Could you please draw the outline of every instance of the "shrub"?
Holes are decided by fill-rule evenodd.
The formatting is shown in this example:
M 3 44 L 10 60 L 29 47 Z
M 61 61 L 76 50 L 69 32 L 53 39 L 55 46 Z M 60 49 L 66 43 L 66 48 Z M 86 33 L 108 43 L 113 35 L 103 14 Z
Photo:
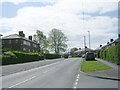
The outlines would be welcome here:
M 2 58 L 2 65 L 3 65 L 16 64 L 17 63 L 17 59 L 18 58 L 14 57 L 8 55 L 4 55 L 3 53 Z
M 31 62 L 35 61 L 44 60 L 44 55 L 37 53 L 30 53 L 18 51 L 11 51 L 13 52 L 9 51 L 8 52 L 4 52 L 4 54 L 2 54 L 2 65 L 14 64 L 21 63 Z
M 45 54 L 45 58 L 48 59 L 54 59 L 61 58 L 61 55 L 55 54 Z
M 100 52 L 100 58 L 103 59 L 107 60 L 113 63 L 120 65 L 120 41 L 118 44 L 110 47 L 106 49 L 98 51 Z M 98 53 L 98 52 L 97 51 L 97 53 Z

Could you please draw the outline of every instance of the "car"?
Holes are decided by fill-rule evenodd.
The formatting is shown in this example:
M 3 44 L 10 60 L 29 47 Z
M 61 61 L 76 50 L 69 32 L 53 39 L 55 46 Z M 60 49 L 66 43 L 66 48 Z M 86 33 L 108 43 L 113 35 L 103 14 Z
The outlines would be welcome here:
M 85 54 L 84 55 L 83 53 L 82 58 L 85 58 Z
M 66 58 L 70 57 L 69 56 L 69 54 L 68 53 L 64 53 L 63 57 Z
M 87 60 L 91 60 L 89 61 L 94 60 L 95 60 L 95 56 L 93 52 L 90 52 L 86 53 L 85 59 Z

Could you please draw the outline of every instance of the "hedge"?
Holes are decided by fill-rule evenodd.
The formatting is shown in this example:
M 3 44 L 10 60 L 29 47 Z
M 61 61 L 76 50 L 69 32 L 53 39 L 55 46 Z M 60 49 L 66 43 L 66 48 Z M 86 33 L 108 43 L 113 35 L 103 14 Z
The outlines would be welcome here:
M 32 53 L 28 52 L 30 53 L 27 52 L 15 51 L 6 51 L 8 52 L 4 52 L 1 56 L 0 54 L 0 58 L 2 58 L 2 65 L 16 64 L 21 63 L 31 62 L 35 61 L 44 60 L 44 58 L 47 59 L 54 59 L 61 58 L 61 55 L 55 54 L 48 54 L 34 53 L 30 52 Z
M 103 49 L 98 52 L 97 51 L 97 56 L 101 55 L 100 56 L 100 58 L 106 60 L 107 60 L 113 63 L 120 65 L 120 42 L 116 45 L 115 45 L 103 50 Z
M 45 59 L 54 59 L 61 58 L 61 55 L 57 54 L 45 54 Z
M 15 51 L 9 52 L 11 51 L 7 52 L 6 51 L 3 55 L 2 53 L 2 65 L 16 64 L 21 63 L 31 62 L 35 61 L 44 60 L 44 55 L 43 55 L 36 53 L 28 53 L 19 51 Z

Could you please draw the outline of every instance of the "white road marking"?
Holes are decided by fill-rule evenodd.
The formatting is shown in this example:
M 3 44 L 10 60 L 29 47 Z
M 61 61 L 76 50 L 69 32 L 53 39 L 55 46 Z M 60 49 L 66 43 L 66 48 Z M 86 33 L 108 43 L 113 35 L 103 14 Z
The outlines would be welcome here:
M 30 78 L 18 83 L 7 88 L 12 88 L 19 85 L 31 80 L 37 76 L 34 76 Z
M 55 69 L 53 68 L 50 69 L 45 71 L 42 73 L 46 73 Z
M 79 80 L 79 73 L 77 77 Z
M 36 77 L 38 76 L 34 76 L 30 78 L 18 83 L 7 88 L 12 88 L 19 85 L 31 80 Z M 42 73 L 46 73 L 54 69 L 55 68 L 52 68 L 48 70 Z M 6 88 L 6 90 L 7 90 L 7 89 Z
M 19 72 L 8 75 L 4 76 L 0 76 L 2 77 L 6 77 L 19 75 L 25 73 L 26 73 L 37 70 L 47 67 L 57 64 L 64 62 L 65 62 L 69 61 L 67 60 L 63 61 L 60 61 L 50 64 L 43 66 L 38 67 L 36 68 L 30 69 L 26 71 Z
M 79 79 L 79 75 L 80 77 L 79 73 L 76 78 L 76 80 L 73 88 L 76 89 L 77 87 L 77 86 Z
M 76 81 L 77 82 L 80 80 L 77 78 Z
M 79 84 L 77 83 L 79 82 L 75 82 L 75 85 Z
M 76 86 L 73 88 L 76 89 Z

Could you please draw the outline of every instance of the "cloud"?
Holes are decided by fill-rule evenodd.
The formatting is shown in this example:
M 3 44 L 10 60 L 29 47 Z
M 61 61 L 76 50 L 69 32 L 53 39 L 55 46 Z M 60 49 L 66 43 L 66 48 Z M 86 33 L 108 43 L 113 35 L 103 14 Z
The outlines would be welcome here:
M 83 36 L 85 35 L 87 39 L 87 44 L 88 42 L 88 30 L 91 31 L 91 36 L 92 48 L 96 48 L 100 45 L 98 44 L 106 43 L 108 39 L 113 37 L 116 38 L 117 30 L 117 21 L 118 23 L 117 17 L 111 18 L 113 17 L 107 16 L 98 16 L 103 13 L 111 12 L 117 9 L 116 5 L 118 4 L 114 2 L 115 3 L 92 2 L 84 3 L 84 12 L 88 14 L 83 15 L 85 19 L 83 21 L 83 16 L 82 11 L 83 13 L 83 6 L 82 8 L 83 2 L 82 4 L 81 0 L 58 0 L 55 4 L 51 6 L 39 7 L 25 7 L 18 10 L 17 15 L 16 17 L 12 18 L 2 18 L 0 24 L 7 28 L 2 28 L 8 32 L 0 32 L 1 33 L 4 35 L 8 35 L 14 33 L 18 33 L 19 30 L 23 30 L 26 34 L 26 36 L 31 35 L 33 35 L 36 31 L 38 29 L 42 31 L 48 36 L 49 31 L 53 28 L 56 28 L 62 30 L 67 36 L 69 40 L 68 44 L 70 48 L 75 46 L 78 47 L 82 47 L 83 45 Z M 97 15 L 96 16 L 92 16 L 91 13 L 97 13 Z M 14 1 L 16 0 L 12 0 Z
M 56 2 L 58 0 L 1 0 L 0 3 L 9 2 L 17 5 L 21 3 L 30 2 L 36 2 L 47 3 L 51 3 L 51 4 Z
M 0 3 L 6 2 L 10 2 L 16 4 L 18 4 L 26 2 L 28 0 L 1 0 Z

